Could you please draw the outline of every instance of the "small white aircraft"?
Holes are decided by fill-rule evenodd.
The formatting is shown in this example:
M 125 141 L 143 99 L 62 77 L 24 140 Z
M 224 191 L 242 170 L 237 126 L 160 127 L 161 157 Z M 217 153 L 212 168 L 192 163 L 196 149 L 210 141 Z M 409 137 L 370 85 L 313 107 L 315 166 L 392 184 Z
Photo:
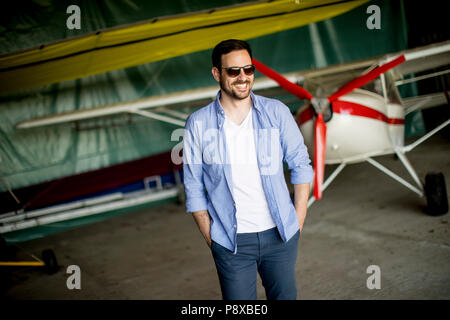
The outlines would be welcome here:
M 450 49 L 450 42 L 434 46 L 386 57 L 375 66 L 371 66 L 368 71 L 335 89 L 337 84 L 318 83 L 311 78 L 304 84 L 311 92 L 315 92 L 315 97 L 307 90 L 292 82 L 256 60 L 253 61 L 259 71 L 278 82 L 280 86 L 301 99 L 308 99 L 308 103 L 297 112 L 296 119 L 309 150 L 314 150 L 314 166 L 315 170 L 314 195 L 309 199 L 308 206 L 322 197 L 322 192 L 331 183 L 347 164 L 366 161 L 422 197 L 425 195 L 427 200 L 427 213 L 433 216 L 448 213 L 448 203 L 444 175 L 440 173 L 428 173 L 423 184 L 405 154 L 450 123 L 450 119 L 446 119 L 443 123 L 410 145 L 404 146 L 404 123 L 405 115 L 412 111 L 430 105 L 431 95 L 408 107 L 403 103 L 396 86 L 405 82 L 400 81 L 396 83 L 393 75 L 386 72 L 406 62 L 414 63 L 416 70 L 423 70 L 423 59 L 433 59 L 448 64 L 450 60 L 448 56 Z M 373 157 L 388 154 L 396 154 L 417 185 L 417 188 L 376 161 Z M 325 164 L 339 164 L 339 165 L 323 184 Z M 414 81 L 450 72 L 446 70 L 408 81 Z M 442 94 L 440 98 L 449 96 Z M 339 73 L 333 75 L 339 78 Z

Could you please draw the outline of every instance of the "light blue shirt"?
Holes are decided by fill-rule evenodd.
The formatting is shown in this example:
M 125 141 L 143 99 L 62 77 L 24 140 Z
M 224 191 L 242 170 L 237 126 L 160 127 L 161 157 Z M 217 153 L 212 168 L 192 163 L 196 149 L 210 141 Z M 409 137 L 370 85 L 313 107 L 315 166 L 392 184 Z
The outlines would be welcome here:
M 233 185 L 230 162 L 227 153 L 225 132 L 223 127 L 225 120 L 225 113 L 220 103 L 220 90 L 215 101 L 191 114 L 186 122 L 183 143 L 183 170 L 187 212 L 194 212 L 202 210 L 208 210 L 211 220 L 210 231 L 212 240 L 233 252 L 237 252 L 236 238 L 237 234 L 236 206 L 233 196 Z M 283 170 L 283 160 L 287 165 L 291 173 L 291 184 L 298 184 L 311 183 L 313 178 L 313 170 L 310 164 L 309 156 L 300 131 L 288 107 L 277 100 L 256 95 L 251 92 L 253 124 L 257 160 L 263 188 L 271 215 L 284 242 L 288 241 L 299 229 L 299 221 L 287 187 Z

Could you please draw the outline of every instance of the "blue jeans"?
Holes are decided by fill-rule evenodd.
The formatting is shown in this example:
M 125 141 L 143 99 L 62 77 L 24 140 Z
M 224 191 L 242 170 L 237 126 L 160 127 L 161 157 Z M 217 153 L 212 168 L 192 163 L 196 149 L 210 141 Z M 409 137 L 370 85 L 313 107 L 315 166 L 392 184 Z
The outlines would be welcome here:
M 277 228 L 273 228 L 262 232 L 252 233 L 245 233 L 237 234 L 237 253 L 235 254 L 217 243 L 213 241 L 211 247 L 219 278 L 223 300 L 257 300 L 257 272 L 259 272 L 266 294 L 267 300 L 295 300 L 297 296 L 295 269 L 300 231 L 297 232 L 288 242 L 284 243 L 279 234 Z

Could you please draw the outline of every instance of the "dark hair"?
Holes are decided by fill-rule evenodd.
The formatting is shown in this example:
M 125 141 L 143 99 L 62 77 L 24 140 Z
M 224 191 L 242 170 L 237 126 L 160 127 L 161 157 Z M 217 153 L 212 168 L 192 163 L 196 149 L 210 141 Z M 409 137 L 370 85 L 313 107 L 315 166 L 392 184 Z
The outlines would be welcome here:
M 233 51 L 238 50 L 247 50 L 250 56 L 251 59 L 252 57 L 252 52 L 250 46 L 247 42 L 241 40 L 233 39 L 228 39 L 230 40 L 225 40 L 216 45 L 212 53 L 212 62 L 213 66 L 221 70 L 221 58 L 223 54 L 227 54 Z

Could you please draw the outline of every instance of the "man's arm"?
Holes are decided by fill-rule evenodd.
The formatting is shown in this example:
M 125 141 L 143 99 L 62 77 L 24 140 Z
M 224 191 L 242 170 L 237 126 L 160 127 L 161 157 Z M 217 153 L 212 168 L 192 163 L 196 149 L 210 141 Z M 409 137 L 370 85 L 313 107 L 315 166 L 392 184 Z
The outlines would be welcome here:
M 280 109 L 280 115 L 282 120 L 281 129 L 281 133 L 282 137 L 281 141 L 285 160 L 290 170 L 291 183 L 294 187 L 294 205 L 298 217 L 300 230 L 301 232 L 306 217 L 307 205 L 311 181 L 313 180 L 314 174 L 313 170 L 310 164 L 309 156 L 301 133 L 298 126 L 293 117 L 288 107 L 284 105 Z
M 207 211 L 207 200 L 205 195 L 203 179 L 203 170 L 202 165 L 200 139 L 195 134 L 191 116 L 186 120 L 186 124 L 183 142 L 183 166 L 184 182 L 186 197 L 186 204 L 187 212 L 191 212 L 199 229 L 209 246 L 211 246 L 210 223 L 209 213 Z
M 206 210 L 203 210 L 195 212 L 194 211 L 193 216 L 195 221 L 208 246 L 211 247 L 210 223 L 210 218 L 209 214 Z
M 310 189 L 310 184 L 306 183 L 307 184 L 295 184 L 294 187 L 294 204 L 297 215 L 298 216 L 300 231 L 302 231 L 307 212 L 307 205 Z

